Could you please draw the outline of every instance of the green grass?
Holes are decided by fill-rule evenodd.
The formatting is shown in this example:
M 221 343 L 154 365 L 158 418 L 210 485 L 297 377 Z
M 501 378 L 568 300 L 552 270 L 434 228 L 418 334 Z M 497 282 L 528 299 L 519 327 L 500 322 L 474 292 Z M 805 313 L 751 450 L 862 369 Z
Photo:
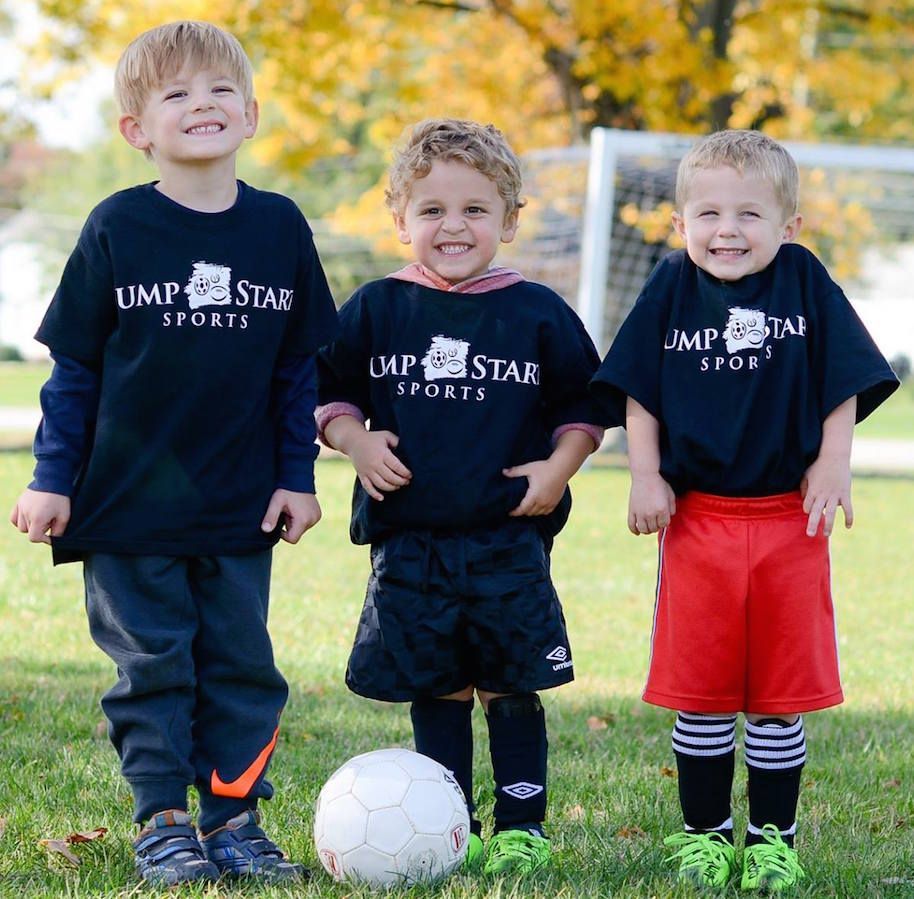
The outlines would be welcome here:
M 576 477 L 576 505 L 572 521 L 557 543 L 553 566 L 575 651 L 577 681 L 544 695 L 550 732 L 550 830 L 558 853 L 555 868 L 522 882 L 455 876 L 439 887 L 410 891 L 416 897 L 673 897 L 697 895 L 673 879 L 659 839 L 680 826 L 669 734 L 673 715 L 638 700 L 646 663 L 655 569 L 655 541 L 628 535 L 623 522 L 628 479 L 618 470 L 592 469 Z M 110 664 L 90 642 L 84 618 L 80 567 L 51 568 L 46 547 L 31 546 L 8 525 L 0 531 L 0 817 L 0 897 L 120 897 L 137 895 L 130 850 L 130 799 L 106 739 L 98 701 L 114 677 Z M 809 758 L 802 781 L 800 851 L 809 876 L 795 896 L 908 897 L 914 895 L 914 703 L 911 688 L 911 658 L 914 636 L 910 549 L 914 544 L 914 481 L 861 479 L 855 484 L 856 526 L 833 537 L 833 580 L 838 608 L 846 705 L 808 718 Z M 351 754 L 391 745 L 410 745 L 408 708 L 364 701 L 347 693 L 342 676 L 368 573 L 367 551 L 349 544 L 346 534 L 351 471 L 344 462 L 328 461 L 318 465 L 324 520 L 299 546 L 277 550 L 271 618 L 277 657 L 292 690 L 271 775 L 278 796 L 265 806 L 267 827 L 294 856 L 317 866 L 310 834 L 314 799 L 327 776 Z M 72 870 L 50 857 L 38 841 L 100 826 L 111 829 L 104 841 L 75 847 L 84 864 Z M 1 453 L 0 504 L 6 509 L 27 479 L 32 464 L 26 453 Z M 485 822 L 492 811 L 483 716 L 476 710 L 476 794 Z M 183 889 L 181 895 L 291 897 L 289 890 L 247 886 Z M 365 892 L 334 884 L 321 872 L 295 896 L 368 896 Z M 737 825 L 745 823 L 745 779 L 740 762 L 734 796 Z M 739 896 L 734 885 L 720 895 Z M 590 717 L 605 725 L 592 730 Z
M 40 363 L 0 362 L 0 406 L 31 407 L 37 407 L 40 388 L 48 378 L 50 371 L 50 365 L 46 363 Z
M 874 413 L 855 428 L 855 435 L 868 438 L 908 440 L 914 440 L 914 378 L 908 378 Z

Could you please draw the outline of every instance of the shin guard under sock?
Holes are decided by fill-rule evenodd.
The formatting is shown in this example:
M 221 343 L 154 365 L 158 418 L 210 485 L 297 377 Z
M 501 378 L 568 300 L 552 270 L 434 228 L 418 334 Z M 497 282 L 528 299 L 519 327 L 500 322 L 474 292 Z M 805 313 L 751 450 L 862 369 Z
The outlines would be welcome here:
M 494 830 L 498 832 L 509 829 L 526 829 L 542 835 L 542 823 L 545 818 L 547 795 L 547 761 L 548 747 L 544 711 L 536 693 L 507 695 L 493 699 L 488 703 L 487 718 L 491 758 L 495 783 Z
M 679 795 L 686 831 L 717 832 L 733 843 L 733 824 L 731 816 L 731 796 L 734 771 L 735 743 L 735 716 L 719 717 L 679 713 L 672 734 L 672 743 L 677 762 Z
M 801 775 L 806 756 L 806 745 L 803 721 L 802 716 L 792 725 L 778 718 L 765 718 L 755 724 L 745 721 L 744 751 L 748 777 L 749 817 L 746 846 L 762 842 L 761 829 L 766 823 L 775 825 L 788 845 L 793 846 L 796 829 L 796 812 L 799 796 Z

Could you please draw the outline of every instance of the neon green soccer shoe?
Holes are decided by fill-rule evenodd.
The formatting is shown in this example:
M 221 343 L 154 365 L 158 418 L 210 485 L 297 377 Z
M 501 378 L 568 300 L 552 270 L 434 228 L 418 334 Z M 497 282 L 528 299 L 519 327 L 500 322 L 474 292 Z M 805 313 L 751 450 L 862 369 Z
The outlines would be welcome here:
M 526 874 L 548 864 L 551 858 L 551 851 L 549 839 L 523 830 L 505 830 L 494 835 L 488 845 L 484 870 L 485 875 L 502 874 L 508 872 Z
M 679 861 L 678 876 L 680 880 L 691 882 L 699 886 L 721 887 L 727 884 L 735 868 L 735 850 L 732 844 L 718 833 L 697 833 L 684 831 L 664 838 L 664 845 L 679 848 L 666 861 Z
M 476 873 L 482 870 L 485 859 L 485 851 L 483 842 L 480 836 L 471 832 L 468 839 L 467 849 L 463 864 L 463 870 L 467 873 Z
M 742 890 L 759 890 L 767 892 L 776 892 L 792 888 L 806 874 L 799 863 L 797 851 L 785 843 L 778 828 L 772 824 L 765 824 L 762 829 L 763 842 L 747 847 L 743 854 L 743 871 L 740 886 Z

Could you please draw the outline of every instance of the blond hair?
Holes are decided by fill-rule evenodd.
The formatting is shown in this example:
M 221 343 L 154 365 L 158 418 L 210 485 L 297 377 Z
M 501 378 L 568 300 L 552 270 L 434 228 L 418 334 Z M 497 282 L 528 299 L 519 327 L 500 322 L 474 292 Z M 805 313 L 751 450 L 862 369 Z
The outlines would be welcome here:
M 250 61 L 238 40 L 228 32 L 210 23 L 186 20 L 174 22 L 148 30 L 133 40 L 124 51 L 117 65 L 115 75 L 115 97 L 123 115 L 140 115 L 152 91 L 179 72 L 188 62 L 200 69 L 212 68 L 220 69 L 240 86 L 246 105 L 253 101 L 253 73 Z
M 798 213 L 799 175 L 796 163 L 789 153 L 781 144 L 760 132 L 752 130 L 722 130 L 705 137 L 693 146 L 681 160 L 677 172 L 675 199 L 677 209 L 681 212 L 688 198 L 695 174 L 704 170 L 730 166 L 742 175 L 748 171 L 768 181 L 772 186 L 777 200 L 787 218 Z
M 389 186 L 385 192 L 386 204 L 396 212 L 402 212 L 414 181 L 427 176 L 436 160 L 462 162 L 492 180 L 506 205 L 506 216 L 512 216 L 527 203 L 520 195 L 522 180 L 520 161 L 509 145 L 502 132 L 493 125 L 482 125 L 468 120 L 448 119 L 428 119 L 420 122 L 413 127 L 404 146 L 396 154 L 389 172 Z

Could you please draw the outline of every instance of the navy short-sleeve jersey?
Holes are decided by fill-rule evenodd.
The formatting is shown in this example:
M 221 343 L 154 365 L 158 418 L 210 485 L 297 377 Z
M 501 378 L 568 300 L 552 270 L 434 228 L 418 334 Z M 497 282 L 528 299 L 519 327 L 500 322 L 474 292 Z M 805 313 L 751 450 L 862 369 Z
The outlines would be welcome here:
M 276 482 L 276 419 L 270 406 L 272 377 L 280 358 L 310 354 L 336 334 L 336 313 L 306 220 L 290 199 L 239 183 L 238 200 L 222 213 L 197 213 L 170 200 L 149 184 L 122 191 L 103 201 L 89 216 L 36 337 L 56 354 L 74 359 L 100 373 L 100 395 L 91 448 L 73 496 L 72 517 L 65 535 L 53 541 L 57 561 L 92 551 L 188 555 L 257 551 L 275 543 L 277 535 L 262 535 L 259 525 Z
M 842 402 L 857 395 L 857 421 L 863 419 L 895 390 L 899 382 L 842 292 L 812 253 L 797 244 L 784 244 L 766 269 L 735 282 L 719 281 L 695 265 L 683 250 L 668 255 L 654 270 L 596 374 L 590 389 L 612 416 L 622 415 L 629 395 L 660 421 L 661 474 L 678 494 L 691 489 L 726 496 L 761 496 L 793 491 L 819 453 L 824 418 Z
M 602 416 L 586 389 L 600 358 L 578 317 L 562 298 L 543 285 L 526 282 L 480 294 L 446 292 L 390 278 L 366 284 L 340 309 L 341 337 L 318 356 L 319 403 L 345 402 L 357 406 L 370 421 L 371 430 L 389 430 L 400 437 L 395 452 L 413 474 L 409 485 L 387 494 L 382 503 L 371 499 L 356 480 L 351 531 L 354 542 L 368 544 L 400 529 L 461 530 L 504 522 L 526 493 L 526 478 L 505 478 L 502 469 L 550 456 L 552 432 L 564 423 L 600 424 Z M 534 519 L 550 536 L 562 528 L 570 506 L 569 491 L 552 515 Z

